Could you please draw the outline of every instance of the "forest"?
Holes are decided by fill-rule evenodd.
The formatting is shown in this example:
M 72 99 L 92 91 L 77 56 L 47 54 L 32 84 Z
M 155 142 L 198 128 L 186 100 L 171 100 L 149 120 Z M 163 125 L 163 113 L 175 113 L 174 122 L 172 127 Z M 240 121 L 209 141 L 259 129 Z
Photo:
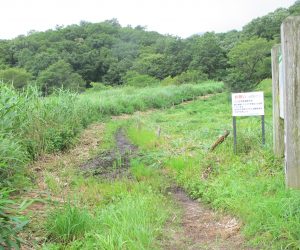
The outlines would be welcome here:
M 92 87 L 94 83 L 102 83 L 106 85 L 148 85 L 160 83 L 167 85 L 194 81 L 213 80 L 223 80 L 231 90 L 244 90 L 251 89 L 263 79 L 271 76 L 270 63 L 270 50 L 273 45 L 279 42 L 280 25 L 284 18 L 290 15 L 296 15 L 300 13 L 299 0 L 293 5 L 289 9 L 281 8 L 265 16 L 254 19 L 239 31 L 234 30 L 224 33 L 207 32 L 201 35 L 193 35 L 185 39 L 177 37 L 146 31 L 145 27 L 121 27 L 116 19 L 109 20 L 101 23 L 91 23 L 83 21 L 78 25 L 72 25 L 65 27 L 59 26 L 45 32 L 30 31 L 27 36 L 19 36 L 13 40 L 0 40 L 0 78 L 3 82 L 13 83 L 15 88 L 22 88 L 27 85 L 33 83 L 37 84 L 46 96 L 51 94 L 54 88 L 62 87 L 79 91 Z

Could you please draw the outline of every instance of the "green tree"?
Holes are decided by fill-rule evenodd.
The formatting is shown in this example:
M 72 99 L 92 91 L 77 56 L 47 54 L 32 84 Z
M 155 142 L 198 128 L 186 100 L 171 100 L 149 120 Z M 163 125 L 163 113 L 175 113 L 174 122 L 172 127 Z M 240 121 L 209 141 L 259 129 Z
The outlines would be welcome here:
M 293 4 L 295 5 L 293 5 L 288 9 L 291 15 L 300 15 L 300 0 L 298 0 Z
M 70 64 L 69 64 L 62 60 L 59 60 L 59 61 L 53 64 L 46 69 L 47 70 L 42 71 L 37 80 L 38 83 L 41 87 L 44 94 L 47 95 L 51 94 L 54 90 L 56 88 L 65 87 L 63 88 L 69 89 L 75 91 L 79 91 L 83 90 L 85 83 L 81 76 L 77 73 L 74 72 Z
M 221 33 L 217 34 L 218 37 L 220 41 L 220 45 L 222 49 L 226 52 L 226 55 L 240 40 L 241 32 L 234 30 L 223 33 Z
M 26 69 L 18 68 L 6 68 L 8 69 L 0 70 L 0 81 L 11 84 L 16 88 L 20 89 L 27 85 L 30 80 L 32 79 L 32 75 L 25 70 Z
M 140 74 L 147 75 L 154 77 L 158 79 L 163 79 L 168 75 L 166 71 L 164 66 L 165 64 L 165 58 L 163 54 L 145 53 L 146 54 L 141 54 L 140 56 L 135 62 L 132 68 L 134 70 L 140 73 Z
M 283 8 L 279 8 L 274 12 L 272 12 L 262 17 L 257 18 L 253 20 L 243 28 L 242 34 L 244 38 L 244 39 L 248 39 L 252 37 L 259 37 L 264 38 L 268 40 L 277 40 L 279 43 L 280 31 L 280 27 L 283 20 L 290 14 L 288 10 Z
M 228 88 L 233 91 L 246 91 L 251 90 L 260 83 L 263 79 L 271 76 L 271 68 L 270 51 L 273 44 L 272 41 L 268 41 L 265 39 L 256 37 L 238 44 L 230 51 L 228 55 L 231 68 L 228 71 L 228 75 L 225 80 L 225 82 Z
M 220 79 L 224 74 L 227 63 L 227 60 L 225 52 L 221 47 L 220 42 L 218 38 L 215 33 L 205 33 L 204 35 L 195 37 L 193 38 L 192 43 L 193 43 L 191 47 L 193 53 L 193 57 L 189 67 L 189 69 L 194 70 L 200 70 L 204 73 L 207 74 L 210 79 Z

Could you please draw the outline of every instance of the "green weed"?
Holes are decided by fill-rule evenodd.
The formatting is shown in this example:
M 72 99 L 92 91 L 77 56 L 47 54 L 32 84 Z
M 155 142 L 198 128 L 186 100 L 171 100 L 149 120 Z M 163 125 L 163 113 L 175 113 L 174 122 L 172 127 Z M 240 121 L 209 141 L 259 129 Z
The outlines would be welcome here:
M 48 217 L 46 224 L 45 229 L 48 235 L 48 238 L 53 241 L 60 242 L 64 244 L 68 243 L 74 240 L 84 237 L 85 234 L 92 229 L 93 225 L 93 218 L 87 210 L 81 208 L 74 205 L 69 202 L 61 208 L 56 209 L 51 212 Z
M 141 181 L 146 180 L 155 176 L 155 173 L 153 168 L 145 166 L 143 163 L 138 160 L 132 160 L 131 163 L 131 171 L 133 175 L 136 179 L 137 181 Z
M 19 206 L 19 209 L 16 208 L 16 203 L 10 200 L 9 196 L 10 190 L 4 189 L 0 189 L 0 249 L 20 249 L 22 240 L 19 236 L 20 231 L 25 227 L 28 221 L 20 216 L 19 212 L 23 210 L 22 206 L 24 206 L 27 204 L 23 203 Z
M 0 137 L 1 141 L 0 146 L 0 167 L 1 183 L 12 177 L 17 171 L 17 169 L 25 165 L 31 160 L 48 151 L 48 153 L 68 149 L 74 142 L 76 137 L 86 126 L 94 121 L 103 119 L 107 116 L 115 115 L 153 108 L 165 108 L 200 95 L 206 94 L 207 91 L 215 92 L 219 92 L 223 90 L 223 83 L 216 83 L 197 85 L 188 85 L 178 86 L 137 88 L 129 87 L 106 89 L 102 91 L 77 95 L 64 90 L 57 90 L 52 96 L 45 98 L 41 97 L 37 88 L 32 86 L 22 92 L 18 92 L 11 88 L 4 85 L 0 86 Z
M 128 136 L 134 144 L 144 149 L 149 149 L 157 147 L 161 142 L 161 139 L 152 131 L 147 129 L 130 127 L 127 131 Z
M 139 249 L 155 249 L 155 239 L 162 233 L 162 226 L 167 217 L 167 211 L 162 204 L 162 198 L 161 196 L 149 193 L 147 194 L 134 194 L 123 197 L 120 201 L 105 208 L 97 216 L 97 224 L 99 225 L 96 231 L 92 231 L 88 233 L 84 241 L 75 243 L 76 250 L 79 244 L 82 249 L 126 249 L 130 250 Z

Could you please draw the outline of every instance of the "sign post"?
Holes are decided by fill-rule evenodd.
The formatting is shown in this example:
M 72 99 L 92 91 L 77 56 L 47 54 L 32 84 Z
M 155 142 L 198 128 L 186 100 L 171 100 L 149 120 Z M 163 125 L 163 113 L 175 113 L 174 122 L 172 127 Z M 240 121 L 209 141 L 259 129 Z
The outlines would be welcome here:
M 237 152 L 237 139 L 236 124 L 236 118 L 237 117 L 233 116 L 233 128 L 234 142 L 234 154 L 238 153 Z
M 232 109 L 233 123 L 234 145 L 234 152 L 236 155 L 237 151 L 237 145 L 236 124 L 236 117 L 241 116 L 261 116 L 262 132 L 262 143 L 264 146 L 265 142 L 265 132 L 264 111 L 264 96 L 263 92 L 246 92 L 244 93 L 232 93 Z

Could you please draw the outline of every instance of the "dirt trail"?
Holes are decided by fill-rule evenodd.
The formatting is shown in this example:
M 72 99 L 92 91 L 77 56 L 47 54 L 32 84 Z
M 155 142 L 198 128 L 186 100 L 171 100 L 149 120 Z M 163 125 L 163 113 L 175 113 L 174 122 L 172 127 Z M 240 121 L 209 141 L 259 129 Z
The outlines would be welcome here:
M 174 221 L 170 220 L 165 229 L 165 238 L 161 240 L 163 249 L 170 250 L 189 250 L 204 249 L 221 250 L 250 249 L 243 246 L 245 242 L 239 231 L 241 225 L 235 218 L 228 216 L 220 215 L 198 202 L 191 199 L 187 195 L 181 188 L 176 187 L 169 190 L 175 202 L 182 212 L 181 217 L 176 219 L 176 213 L 173 219 L 179 221 L 179 225 L 174 225 Z M 47 185 L 45 184 L 43 170 L 51 169 L 69 165 L 78 166 L 84 171 L 90 171 L 94 174 L 103 178 L 114 179 L 122 177 L 132 178 L 129 171 L 130 159 L 138 155 L 138 148 L 130 143 L 125 133 L 122 129 L 117 130 L 115 137 L 115 148 L 101 153 L 94 158 L 87 160 L 90 155 L 90 150 L 94 150 L 99 146 L 104 128 L 103 124 L 97 124 L 92 126 L 84 132 L 78 145 L 68 153 L 56 155 L 48 156 L 33 164 L 32 169 L 36 174 L 39 191 L 43 190 L 47 190 Z M 44 211 L 44 205 L 36 203 L 30 208 L 35 210 L 39 214 Z M 33 192 L 27 195 L 34 198 L 41 196 Z M 29 244 L 22 249 L 35 249 Z M 29 242 L 35 240 L 30 237 L 25 237 Z M 59 182 L 63 183 L 66 181 L 62 180 Z M 208 97 L 200 97 L 204 99 Z M 127 115 L 124 119 L 128 119 Z M 36 239 L 37 243 L 40 240 Z
M 193 200 L 179 187 L 174 187 L 167 190 L 171 194 L 176 204 L 182 212 L 182 216 L 179 220 L 179 226 L 174 227 L 173 223 L 168 223 L 165 229 L 166 239 L 162 239 L 162 243 L 163 249 L 170 250 L 194 250 L 199 249 L 222 250 L 228 250 L 251 249 L 244 246 L 245 242 L 239 231 L 240 231 L 241 224 L 234 218 L 229 216 L 225 216 L 217 213 L 197 201 Z M 114 179 L 122 177 L 131 178 L 129 169 L 130 165 L 130 159 L 137 156 L 138 148 L 131 143 L 122 129 L 119 129 L 115 135 L 115 148 L 99 155 L 96 158 L 92 159 L 81 166 L 84 170 L 93 170 L 94 174 L 105 178 Z M 119 166 L 113 169 L 116 161 L 119 162 Z
M 94 175 L 99 176 L 106 179 L 114 179 L 124 177 L 130 178 L 131 177 L 129 169 L 130 165 L 130 159 L 136 155 L 137 151 L 137 147 L 130 143 L 126 136 L 124 131 L 120 128 L 115 135 L 115 142 L 116 144 L 114 148 L 108 151 L 103 152 L 92 159 L 81 165 L 80 168 L 84 171 L 91 173 Z
M 182 211 L 182 216 L 179 226 L 175 231 L 170 224 L 166 230 L 168 231 L 169 239 L 164 244 L 164 249 L 171 250 L 194 250 L 199 249 L 222 250 L 252 249 L 245 247 L 245 242 L 239 231 L 241 225 L 235 218 L 218 214 L 206 206 L 188 197 L 186 193 L 180 188 L 176 187 L 171 189 L 170 191 L 175 201 Z
M 179 227 L 174 228 L 171 224 L 167 226 L 165 235 L 168 235 L 168 239 L 162 239 L 163 245 L 163 249 L 172 250 L 186 250 L 207 249 L 220 250 L 251 249 L 244 246 L 245 241 L 239 232 L 241 225 L 235 218 L 218 214 L 211 209 L 192 199 L 179 187 L 173 187 L 168 190 L 171 194 L 175 202 L 182 212 L 182 216 L 180 219 Z M 109 178 L 130 177 L 129 169 L 130 165 L 130 158 L 137 156 L 138 148 L 131 143 L 122 129 L 119 129 L 115 135 L 116 147 L 104 155 L 100 155 L 85 164 L 83 168 L 94 169 L 95 173 L 105 178 Z M 118 157 L 122 158 L 120 165 L 117 169 L 111 169 Z

